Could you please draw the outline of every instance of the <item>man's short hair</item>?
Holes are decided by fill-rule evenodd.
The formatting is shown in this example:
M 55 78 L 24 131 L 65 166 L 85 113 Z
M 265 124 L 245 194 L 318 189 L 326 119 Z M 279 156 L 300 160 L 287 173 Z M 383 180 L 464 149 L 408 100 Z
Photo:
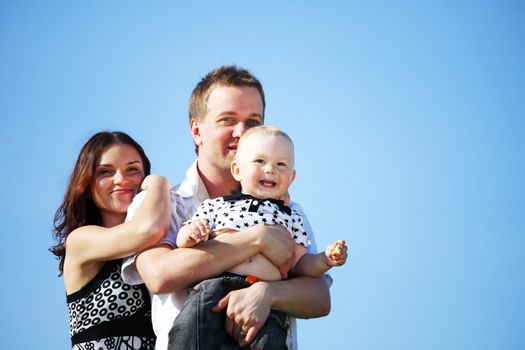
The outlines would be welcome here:
M 197 121 L 203 121 L 207 113 L 207 104 L 210 93 L 216 86 L 235 87 L 239 87 L 243 86 L 256 88 L 260 94 L 262 100 L 263 110 L 263 115 L 264 117 L 265 103 L 265 98 L 262 86 L 258 79 L 247 70 L 233 65 L 231 66 L 222 66 L 208 73 L 196 86 L 191 95 L 189 105 L 189 117 L 190 121 L 193 119 Z

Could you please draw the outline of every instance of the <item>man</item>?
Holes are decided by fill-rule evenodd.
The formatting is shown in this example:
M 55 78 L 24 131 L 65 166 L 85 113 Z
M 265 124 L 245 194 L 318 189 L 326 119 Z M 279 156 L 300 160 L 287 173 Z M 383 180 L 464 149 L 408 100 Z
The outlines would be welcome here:
M 214 277 L 259 253 L 276 265 L 284 278 L 293 261 L 293 240 L 285 229 L 279 226 L 257 226 L 243 230 L 242 234 L 222 235 L 191 248 L 175 248 L 175 236 L 182 223 L 190 218 L 197 206 L 205 199 L 228 195 L 233 190 L 239 189 L 239 185 L 231 175 L 230 164 L 235 154 L 238 140 L 247 129 L 263 123 L 265 106 L 264 93 L 260 82 L 246 70 L 232 66 L 216 69 L 203 78 L 193 91 L 190 101 L 190 130 L 195 143 L 197 159 L 187 172 L 184 180 L 175 190 L 172 228 L 161 243 L 127 260 L 123 266 L 123 277 L 130 282 L 139 283 L 143 280 L 154 295 L 152 299 L 152 313 L 154 330 L 157 336 L 157 349 L 166 349 L 169 329 L 185 300 L 185 289 L 205 279 Z M 266 320 L 270 309 L 276 309 L 294 317 L 304 318 L 319 317 L 328 314 L 330 307 L 329 289 L 325 279 L 302 276 L 275 282 L 258 282 L 247 288 L 232 292 L 220 301 L 216 310 L 227 309 L 226 331 L 243 346 L 250 343 Z M 295 321 L 293 318 L 288 343 L 289 348 L 297 349 Z M 142 197 L 139 193 L 129 210 L 130 216 L 139 204 Z M 308 223 L 306 223 L 312 245 L 315 250 L 315 242 Z

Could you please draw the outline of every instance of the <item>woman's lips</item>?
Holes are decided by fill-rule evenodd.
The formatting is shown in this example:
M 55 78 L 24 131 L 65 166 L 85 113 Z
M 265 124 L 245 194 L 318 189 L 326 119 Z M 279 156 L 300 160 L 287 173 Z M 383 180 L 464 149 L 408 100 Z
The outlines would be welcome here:
M 126 195 L 134 192 L 134 190 L 132 189 L 117 189 L 119 190 L 115 190 L 111 191 L 112 194 L 119 195 Z

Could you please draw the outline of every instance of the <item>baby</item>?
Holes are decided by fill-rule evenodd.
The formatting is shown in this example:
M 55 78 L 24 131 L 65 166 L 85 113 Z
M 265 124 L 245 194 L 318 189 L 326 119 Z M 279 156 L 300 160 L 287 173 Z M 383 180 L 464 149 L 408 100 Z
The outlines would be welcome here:
M 287 201 L 289 187 L 295 178 L 293 142 L 286 133 L 276 128 L 267 126 L 259 126 L 247 130 L 239 141 L 235 159 L 231 165 L 232 176 L 241 184 L 241 192 L 229 196 L 206 200 L 199 207 L 193 216 L 179 231 L 177 238 L 177 247 L 191 247 L 216 235 L 238 231 L 257 224 L 282 225 L 289 231 L 295 241 L 295 260 L 291 273 L 295 275 L 320 276 L 334 266 L 344 265 L 347 258 L 347 248 L 343 239 L 328 246 L 323 253 L 314 255 L 306 253 L 308 244 L 306 231 L 303 226 L 303 218 L 301 213 L 288 207 L 283 200 Z M 175 321 L 169 336 L 170 349 L 217 349 L 230 340 L 224 330 L 224 313 L 215 313 L 210 310 L 224 296 L 232 290 L 248 287 L 259 280 L 270 281 L 281 280 L 281 273 L 273 264 L 260 254 L 234 267 L 219 277 L 201 282 L 192 289 L 184 306 Z M 286 315 L 281 312 L 272 310 L 266 322 L 248 348 L 269 349 L 285 349 L 286 332 L 287 328 Z

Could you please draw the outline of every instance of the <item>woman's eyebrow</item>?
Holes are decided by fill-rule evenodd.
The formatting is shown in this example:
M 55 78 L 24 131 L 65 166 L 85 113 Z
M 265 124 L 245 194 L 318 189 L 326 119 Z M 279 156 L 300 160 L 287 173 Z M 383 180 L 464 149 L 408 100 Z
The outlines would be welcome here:
M 138 160 L 134 160 L 136 161 L 132 161 L 125 164 L 127 165 L 131 165 L 132 164 L 139 163 L 140 165 L 140 161 Z
M 115 165 L 112 164 L 98 164 L 97 167 L 111 167 Z M 136 161 L 132 161 L 125 164 L 128 165 L 139 163 L 139 164 L 142 163 L 138 160 L 134 160 Z

